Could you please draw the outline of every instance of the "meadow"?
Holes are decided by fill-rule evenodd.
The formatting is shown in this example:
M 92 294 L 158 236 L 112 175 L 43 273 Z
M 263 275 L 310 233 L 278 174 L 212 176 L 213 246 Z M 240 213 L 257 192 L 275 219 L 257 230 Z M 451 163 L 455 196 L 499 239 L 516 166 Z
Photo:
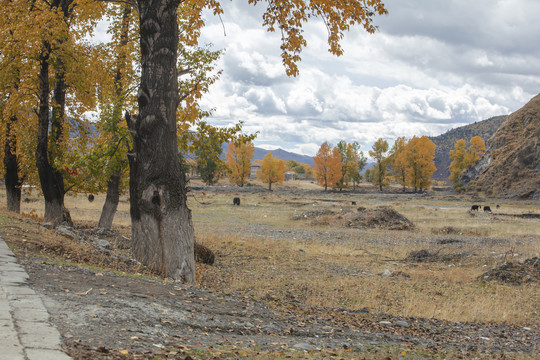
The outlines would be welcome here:
M 189 193 L 189 206 L 192 211 L 197 241 L 212 249 L 216 255 L 215 265 L 198 264 L 197 286 L 218 291 L 239 293 L 265 301 L 276 307 L 309 305 L 387 313 L 400 316 L 441 319 L 450 321 L 518 324 L 524 326 L 538 323 L 540 318 L 540 283 L 532 281 L 518 285 L 506 282 L 482 281 L 482 274 L 505 263 L 520 263 L 527 259 L 540 256 L 540 219 L 517 217 L 522 214 L 540 214 L 539 202 L 502 199 L 493 200 L 465 195 L 431 192 L 426 196 L 399 192 L 379 193 L 365 184 L 356 192 L 324 192 L 315 184 L 299 181 L 286 183 L 270 193 L 258 185 L 242 188 L 226 186 L 205 187 L 193 180 L 194 190 Z M 351 228 L 343 225 L 343 215 L 356 213 L 358 207 L 374 209 L 380 206 L 390 207 L 414 223 L 413 230 L 385 230 L 384 226 L 372 228 Z M 105 195 L 98 195 L 92 204 L 82 195 L 66 196 L 66 204 L 76 225 L 96 226 Z M 115 229 L 129 238 L 129 202 L 123 196 L 114 223 Z M 43 215 L 43 202 L 35 192 L 25 196 L 29 200 L 22 203 L 22 215 L 37 218 Z M 472 204 L 489 205 L 494 213 L 469 212 Z M 411 255 L 421 250 L 429 257 L 418 259 Z M 232 197 L 241 197 L 241 206 L 233 206 Z M 301 217 L 309 212 L 323 215 Z

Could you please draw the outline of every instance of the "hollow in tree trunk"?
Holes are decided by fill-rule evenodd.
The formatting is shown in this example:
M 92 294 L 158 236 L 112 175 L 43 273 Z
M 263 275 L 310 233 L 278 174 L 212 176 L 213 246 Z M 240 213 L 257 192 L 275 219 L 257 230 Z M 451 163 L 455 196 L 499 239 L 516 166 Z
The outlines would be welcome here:
M 160 272 L 162 276 L 190 282 L 194 282 L 194 236 L 191 213 L 187 206 L 186 179 L 179 161 L 176 130 L 176 113 L 178 102 L 177 52 L 178 40 L 177 15 L 178 0 L 149 0 L 139 2 L 141 56 L 142 70 L 138 97 L 139 115 L 133 117 L 125 116 L 134 141 L 133 150 L 130 155 L 130 208 L 132 224 L 132 249 L 136 258 L 144 264 Z

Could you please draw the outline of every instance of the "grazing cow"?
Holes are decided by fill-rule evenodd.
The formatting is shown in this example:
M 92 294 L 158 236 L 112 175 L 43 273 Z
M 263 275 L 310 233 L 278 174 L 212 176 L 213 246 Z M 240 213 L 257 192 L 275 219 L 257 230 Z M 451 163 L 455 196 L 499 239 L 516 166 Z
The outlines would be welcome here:
M 89 194 L 88 196 L 88 200 L 89 202 L 93 202 L 94 200 L 95 199 L 93 194 Z
M 499 209 L 500 207 L 499 203 L 498 205 L 497 203 L 496 208 Z
M 491 206 L 484 206 L 484 212 L 487 212 L 492 213 L 492 211 L 490 207 Z
M 240 203 L 240 199 L 239 197 L 235 197 L 233 200 L 233 205 L 238 205 L 239 207 Z
M 478 205 L 474 205 L 471 207 L 471 211 L 479 211 L 481 208 L 482 207 Z
M 352 201 L 351 204 L 352 205 L 357 205 L 356 201 Z

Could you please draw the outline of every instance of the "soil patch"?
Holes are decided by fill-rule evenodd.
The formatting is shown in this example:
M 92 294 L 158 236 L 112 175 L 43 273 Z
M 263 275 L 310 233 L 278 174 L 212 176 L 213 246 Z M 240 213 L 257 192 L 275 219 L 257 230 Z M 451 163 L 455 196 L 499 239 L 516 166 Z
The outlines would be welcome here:
M 463 243 L 463 240 L 454 238 L 442 238 L 444 239 L 440 239 L 436 240 L 436 243 L 440 245 L 444 245 L 453 244 Z
M 501 216 L 512 217 L 528 219 L 540 219 L 540 214 L 532 213 L 514 214 L 497 213 L 497 216 Z
M 425 249 L 420 250 L 416 251 L 411 251 L 405 260 L 412 262 L 449 262 L 459 260 L 463 258 L 473 256 L 473 254 L 467 253 L 444 254 L 440 254 L 440 250 L 435 252 L 431 252 Z
M 339 350 L 347 353 L 339 358 L 387 358 L 389 346 L 428 349 L 431 354 L 466 354 L 472 352 L 534 353 L 536 344 L 540 342 L 540 327 L 523 328 L 502 324 L 479 324 L 450 322 L 441 320 L 391 316 L 383 313 L 371 313 L 364 309 L 358 311 L 306 305 L 298 302 L 259 301 L 246 295 L 221 293 L 177 283 L 74 266 L 59 265 L 48 261 L 39 256 L 25 255 L 23 251 L 17 251 L 17 257 L 29 274 L 31 287 L 41 295 L 51 315 L 51 320 L 63 336 L 66 351 L 76 359 L 185 359 L 256 358 L 260 356 L 266 359 L 278 357 L 304 358 L 304 353 L 308 352 L 317 358 L 333 358 Z

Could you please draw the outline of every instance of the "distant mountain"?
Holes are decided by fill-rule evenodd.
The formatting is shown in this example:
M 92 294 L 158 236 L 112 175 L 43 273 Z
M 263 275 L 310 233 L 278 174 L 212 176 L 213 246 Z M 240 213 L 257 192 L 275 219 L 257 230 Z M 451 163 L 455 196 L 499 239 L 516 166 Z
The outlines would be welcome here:
M 484 192 L 487 196 L 513 198 L 540 199 L 540 95 L 537 95 L 522 108 L 511 114 L 487 143 L 486 152 L 477 164 L 468 170 L 460 179 L 465 185 L 469 184 L 469 190 L 475 192 Z
M 313 167 L 313 157 L 308 156 L 295 153 L 283 150 L 279 148 L 274 150 L 268 150 L 257 147 L 255 147 L 254 155 L 251 160 L 259 159 L 262 160 L 267 153 L 270 153 L 274 156 L 282 160 L 287 161 L 293 160 L 299 163 L 307 164 Z M 222 144 L 223 151 L 221 157 L 223 159 L 225 159 L 225 155 L 227 152 L 228 144 Z
M 450 158 L 449 152 L 454 149 L 457 140 L 464 139 L 468 145 L 471 138 L 475 136 L 480 136 L 486 143 L 495 133 L 501 125 L 508 117 L 507 115 L 502 115 L 468 125 L 452 129 L 441 135 L 429 138 L 436 144 L 435 157 L 435 164 L 437 171 L 433 174 L 432 179 L 437 180 L 448 181 L 450 174 L 448 168 L 452 160 Z
M 282 160 L 287 161 L 293 160 L 299 163 L 307 164 L 313 166 L 314 162 L 313 161 L 313 157 L 308 156 L 295 153 L 283 150 L 279 148 L 274 150 L 268 150 L 256 147 L 255 146 L 255 150 L 253 159 L 260 159 L 262 160 L 267 153 L 271 153 L 274 156 Z

